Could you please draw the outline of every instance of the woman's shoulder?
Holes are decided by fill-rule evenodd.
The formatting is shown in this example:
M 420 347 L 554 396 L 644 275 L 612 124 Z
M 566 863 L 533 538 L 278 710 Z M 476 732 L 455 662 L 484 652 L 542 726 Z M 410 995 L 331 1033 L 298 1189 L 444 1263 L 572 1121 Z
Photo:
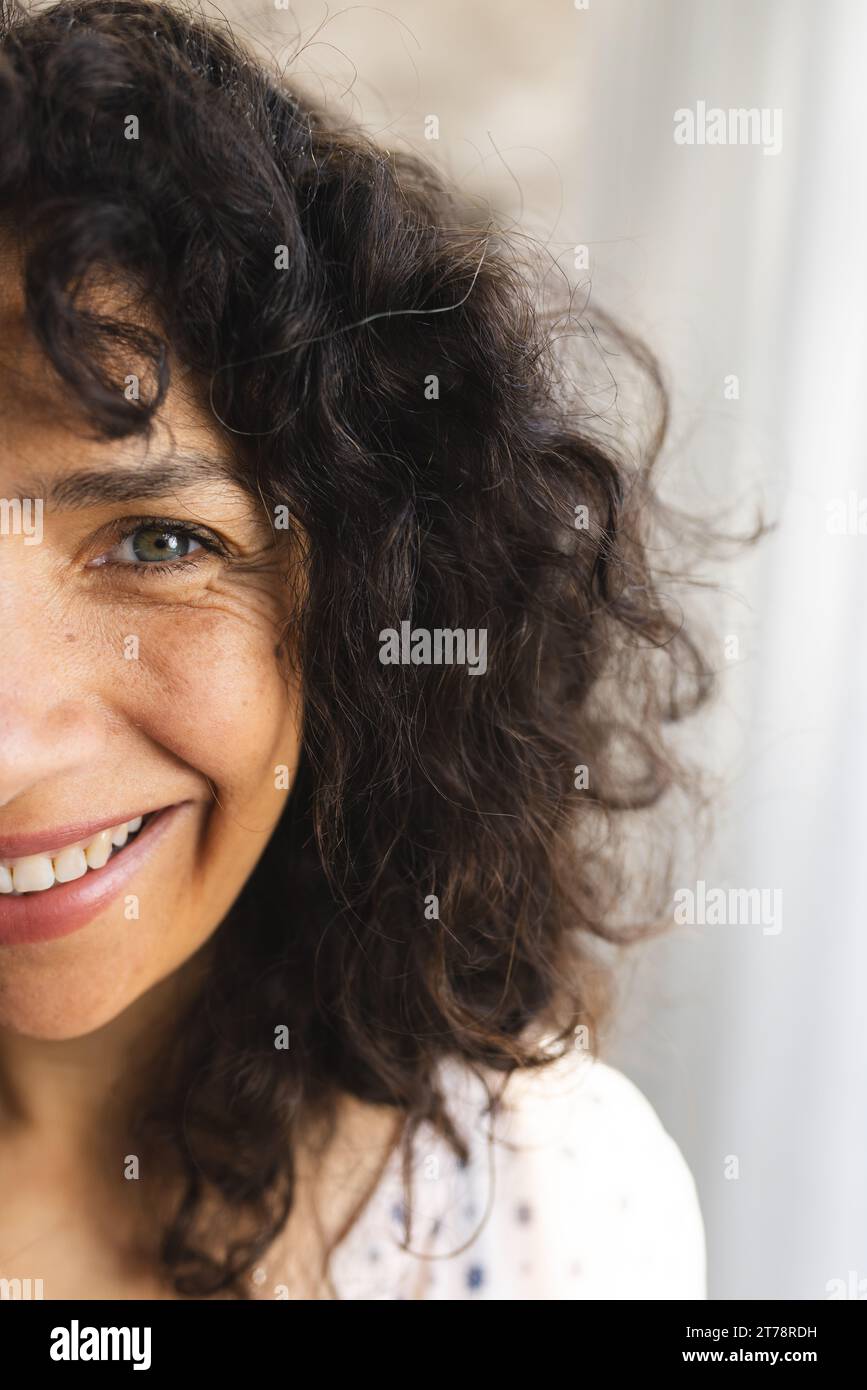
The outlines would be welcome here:
M 517 1250 L 522 1227 L 525 1242 L 546 1251 L 552 1266 L 537 1281 L 546 1296 L 562 1296 L 574 1280 L 577 1297 L 705 1298 L 705 1236 L 695 1181 L 680 1149 L 639 1087 L 617 1068 L 576 1048 L 542 1068 L 514 1073 L 506 1087 L 503 1117 L 494 1127 L 503 1156 L 498 1165 L 499 1189 L 491 1210 L 491 1223 L 503 1223 L 512 1234 L 504 1239 Z M 539 1229 L 538 1241 L 530 1241 L 526 1229 L 535 1224 Z
M 488 1112 L 489 1088 L 502 1081 L 451 1060 L 442 1067 L 442 1085 L 449 1112 L 467 1145 L 463 1160 L 432 1130 L 421 1131 L 416 1142 L 411 1199 L 412 1221 L 408 1249 L 401 1250 L 402 1292 L 379 1295 L 389 1297 L 529 1299 L 536 1298 L 705 1298 L 705 1244 L 703 1224 L 694 1180 L 680 1149 L 641 1090 L 618 1069 L 576 1049 L 540 1068 L 512 1073 L 493 1117 Z M 365 1221 L 367 1246 L 384 1254 L 382 1236 L 389 1225 L 393 1245 L 400 1246 L 395 1228 L 404 1211 L 394 1174 Z
M 579 1048 L 566 1052 L 543 1067 L 513 1072 L 504 1091 L 502 1137 L 554 1154 L 557 1138 L 565 1142 L 558 1155 L 568 1158 L 573 1146 L 586 1163 L 600 1164 L 613 1180 L 626 1176 L 632 1185 L 648 1179 L 668 1181 L 693 1193 L 694 1181 L 680 1150 L 642 1090 L 620 1070 Z

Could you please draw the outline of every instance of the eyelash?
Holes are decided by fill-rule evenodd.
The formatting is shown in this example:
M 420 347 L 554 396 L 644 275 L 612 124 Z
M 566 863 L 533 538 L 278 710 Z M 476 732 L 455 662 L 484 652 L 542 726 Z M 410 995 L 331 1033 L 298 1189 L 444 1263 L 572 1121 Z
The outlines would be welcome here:
M 117 523 L 111 538 L 110 550 L 114 549 L 141 531 L 152 531 L 168 533 L 183 539 L 194 540 L 203 549 L 179 560 L 153 561 L 141 561 L 111 560 L 104 558 L 105 552 L 88 566 L 109 569 L 131 571 L 138 576 L 146 573 L 162 577 L 193 568 L 202 559 L 214 554 L 225 556 L 227 552 L 217 537 L 212 534 L 169 518 L 151 517 L 125 518 Z

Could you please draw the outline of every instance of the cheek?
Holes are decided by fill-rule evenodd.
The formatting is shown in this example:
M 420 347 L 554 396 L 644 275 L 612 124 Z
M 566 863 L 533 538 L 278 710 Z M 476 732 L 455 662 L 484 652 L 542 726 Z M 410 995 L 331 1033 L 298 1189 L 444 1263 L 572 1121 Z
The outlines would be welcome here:
M 126 715 L 149 739 L 213 782 L 221 797 L 246 798 L 266 782 L 273 789 L 275 764 L 294 764 L 300 733 L 300 695 L 282 668 L 275 650 L 279 631 L 272 620 L 257 613 L 182 607 L 138 616 L 137 624 L 127 632 L 137 637 L 136 658 L 122 661 L 125 692 L 120 698 Z
M 255 613 L 188 607 L 156 610 L 139 608 L 102 620 L 98 637 L 102 672 L 100 694 L 125 745 L 117 750 L 124 767 L 151 776 L 151 785 L 177 787 L 177 763 L 200 781 L 202 820 L 193 813 L 168 859 L 136 885 L 140 914 L 132 931 L 114 907 L 87 931 L 47 945 L 22 948 L 21 958 L 0 974 L 0 1023 L 28 1035 L 63 1039 L 90 1032 L 114 1017 L 152 985 L 176 971 L 210 935 L 233 902 L 264 848 L 285 804 L 297 764 L 301 730 L 301 701 L 293 683 L 289 684 L 275 650 L 278 633 L 274 621 Z M 123 659 L 123 639 L 138 638 L 137 657 Z M 275 766 L 287 766 L 290 775 L 275 786 Z M 164 779 L 166 752 L 172 756 L 172 772 Z

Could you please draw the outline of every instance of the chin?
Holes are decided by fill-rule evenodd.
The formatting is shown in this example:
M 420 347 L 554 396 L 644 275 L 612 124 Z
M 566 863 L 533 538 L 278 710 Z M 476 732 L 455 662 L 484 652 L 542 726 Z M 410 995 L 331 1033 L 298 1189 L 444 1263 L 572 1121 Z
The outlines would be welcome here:
M 35 1041 L 58 1042 L 72 1041 L 92 1034 L 109 1024 L 124 1011 L 125 1005 L 118 1007 L 114 1002 L 83 1008 L 50 999 L 45 1001 L 23 1000 L 12 1008 L 0 1007 L 0 1030 Z
M 146 940 L 137 938 L 135 952 L 118 955 L 115 923 L 105 924 L 114 949 L 82 950 L 85 932 L 68 941 L 16 948 L 14 965 L 8 952 L 4 956 L 5 973 L 0 985 L 0 1030 L 27 1038 L 46 1041 L 69 1041 L 90 1035 L 112 1024 L 137 1005 L 157 1007 L 164 989 L 177 983 L 177 972 L 184 959 L 164 961 L 162 969 L 155 965 Z M 93 923 L 92 932 L 100 933 L 100 924 Z M 87 945 L 96 945 L 95 937 Z

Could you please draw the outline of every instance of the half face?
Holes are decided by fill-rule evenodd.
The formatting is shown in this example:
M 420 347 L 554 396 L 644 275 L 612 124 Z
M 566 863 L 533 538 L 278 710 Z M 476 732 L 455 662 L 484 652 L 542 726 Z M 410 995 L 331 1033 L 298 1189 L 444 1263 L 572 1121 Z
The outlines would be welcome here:
M 189 960 L 213 933 L 249 876 L 279 819 L 297 766 L 301 717 L 299 690 L 279 652 L 288 610 L 287 558 L 261 501 L 232 479 L 232 447 L 187 378 L 172 387 L 151 440 L 97 441 L 25 328 L 19 278 L 7 256 L 0 265 L 0 1030 L 47 1039 L 74 1038 L 102 1026 Z

